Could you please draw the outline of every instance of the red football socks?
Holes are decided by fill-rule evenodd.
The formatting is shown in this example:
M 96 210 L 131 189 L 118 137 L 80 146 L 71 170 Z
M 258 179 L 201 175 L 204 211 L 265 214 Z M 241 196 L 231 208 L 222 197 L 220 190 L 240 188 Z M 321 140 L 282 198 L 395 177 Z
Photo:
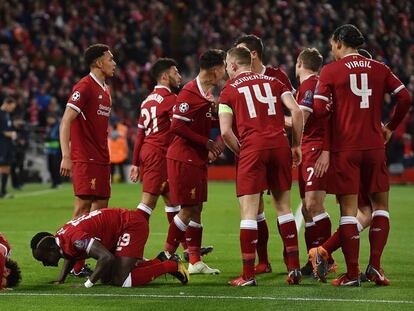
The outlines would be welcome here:
M 175 253 L 175 252 L 178 247 L 180 242 L 184 239 L 186 230 L 188 226 L 180 219 L 178 215 L 176 215 L 173 220 L 170 224 L 166 242 L 164 248 L 167 251 L 172 254 Z
M 243 267 L 243 279 L 247 280 L 255 276 L 255 271 L 254 267 L 256 254 L 256 246 L 258 238 L 257 221 L 255 220 L 242 220 L 240 223 L 240 239 L 241 251 Z
M 360 241 L 359 234 L 357 226 L 357 221 L 356 217 L 350 216 L 342 216 L 340 220 L 340 224 L 339 231 L 342 248 L 346 263 L 347 267 L 347 275 L 349 279 L 355 279 L 359 277 L 359 255 Z
M 372 220 L 369 233 L 370 249 L 370 258 L 369 262 L 371 266 L 378 270 L 381 268 L 381 258 L 385 245 L 386 245 L 390 228 L 389 219 L 389 212 L 382 210 L 378 210 L 373 212 L 372 216 Z
M 278 221 L 280 228 L 280 232 L 284 245 L 286 252 L 287 267 L 289 271 L 300 268 L 299 257 L 299 253 L 297 232 L 295 220 L 293 215 L 294 214 L 291 213 L 278 217 Z
M 148 222 L 150 217 L 150 216 L 152 213 L 152 209 L 145 204 L 143 203 L 139 203 L 139 205 L 137 207 L 137 213 L 140 213 Z
M 317 242 L 316 240 L 317 232 L 317 228 L 314 222 L 308 222 L 310 223 L 305 223 L 305 228 L 304 232 L 306 247 L 308 252 L 311 248 L 319 246 L 318 240 Z
M 258 232 L 257 251 L 258 259 L 259 263 L 265 263 L 265 264 L 269 263 L 267 246 L 268 242 L 269 234 L 268 226 L 265 217 L 265 215 L 266 214 L 262 213 L 257 216 L 257 228 Z
M 190 221 L 185 235 L 187 244 L 188 245 L 189 259 L 190 264 L 194 264 L 201 260 L 200 247 L 201 249 L 202 233 L 203 229 L 201 225 L 193 221 Z
M 85 260 L 80 260 L 76 261 L 74 266 L 73 269 L 73 270 L 75 273 L 76 274 L 80 273 L 85 264 Z
M 168 273 L 177 271 L 177 263 L 173 261 L 163 261 L 165 262 L 160 262 L 150 265 L 143 267 L 139 266 L 132 270 L 130 275 L 131 279 L 131 283 L 132 287 L 144 285 L 152 281 L 161 275 Z M 125 282 L 124 285 L 125 287 Z

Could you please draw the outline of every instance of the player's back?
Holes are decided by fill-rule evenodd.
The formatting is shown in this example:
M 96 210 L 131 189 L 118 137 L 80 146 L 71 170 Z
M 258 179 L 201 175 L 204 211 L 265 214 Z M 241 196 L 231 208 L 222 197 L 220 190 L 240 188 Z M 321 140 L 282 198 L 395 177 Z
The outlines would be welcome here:
M 263 74 L 268 76 L 273 77 L 277 79 L 283 83 L 290 91 L 295 92 L 295 91 L 288 76 L 287 75 L 281 68 L 276 68 L 268 66 L 266 66 Z
M 10 246 L 8 242 L 2 233 L 0 231 L 0 248 L 4 248 L 6 256 L 8 256 L 10 252 L 11 247 Z
M 123 220 L 126 214 L 130 212 L 126 209 L 104 208 L 103 209 L 97 210 L 81 216 L 68 222 L 57 232 L 57 236 L 63 244 L 67 244 L 67 246 L 61 245 L 64 250 L 72 247 L 72 239 L 79 239 L 79 233 L 86 233 L 88 237 L 96 239 L 109 250 L 112 251 L 116 246 L 120 234 L 122 230 Z
M 241 142 L 241 152 L 270 149 L 279 147 L 288 146 L 288 142 L 284 128 L 284 116 L 282 108 L 281 97 L 285 92 L 291 92 L 280 81 L 275 78 L 250 72 L 244 72 L 233 79 L 228 81 L 220 97 L 220 103 L 229 105 L 232 108 Z
M 138 127 L 144 129 L 145 137 L 144 142 L 166 151 L 171 141 L 170 126 L 173 106 L 175 105 L 176 99 L 176 95 L 171 92 L 169 88 L 162 86 L 156 86 L 151 94 L 142 102 Z
M 381 126 L 382 111 L 385 93 L 390 93 L 396 90 L 402 84 L 391 72 L 388 67 L 377 61 L 366 58 L 358 54 L 352 54 L 346 56 L 340 60 L 325 66 L 321 72 L 320 78 L 330 88 L 333 102 L 333 112 L 331 120 L 332 127 L 332 151 L 351 150 L 366 150 L 371 149 L 384 148 L 384 143 Z M 318 90 L 318 95 L 323 95 Z

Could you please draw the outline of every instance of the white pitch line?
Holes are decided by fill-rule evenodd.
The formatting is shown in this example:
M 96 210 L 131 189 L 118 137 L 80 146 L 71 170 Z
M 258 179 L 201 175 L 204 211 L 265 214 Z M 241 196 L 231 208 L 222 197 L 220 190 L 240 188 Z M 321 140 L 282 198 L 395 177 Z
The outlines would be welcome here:
M 222 296 L 196 295 L 166 295 L 144 294 L 107 294 L 105 293 L 101 294 L 97 293 L 95 294 L 91 293 L 87 294 L 78 293 L 74 294 L 64 293 L 17 293 L 2 293 L 0 296 L 38 296 L 61 297 L 91 297 L 136 298 L 160 299 L 161 298 L 169 299 L 173 298 L 175 299 L 179 298 L 184 299 L 202 299 L 211 300 L 215 299 L 230 300 L 258 300 L 281 301 L 302 301 L 325 302 L 335 302 L 358 303 L 367 303 L 390 304 L 405 304 L 414 305 L 414 301 L 410 300 L 384 300 L 362 299 L 352 299 L 330 298 L 319 298 L 297 297 L 289 297 L 251 296 L 228 296 L 220 295 Z
M 38 196 L 54 192 L 56 192 L 63 189 L 43 189 L 45 190 L 40 190 L 26 193 L 20 194 L 13 194 L 13 199 L 17 199 L 25 197 Z
M 302 202 L 300 202 L 295 213 L 295 219 L 297 231 L 299 234 L 300 229 L 302 225 L 303 220 L 302 209 Z

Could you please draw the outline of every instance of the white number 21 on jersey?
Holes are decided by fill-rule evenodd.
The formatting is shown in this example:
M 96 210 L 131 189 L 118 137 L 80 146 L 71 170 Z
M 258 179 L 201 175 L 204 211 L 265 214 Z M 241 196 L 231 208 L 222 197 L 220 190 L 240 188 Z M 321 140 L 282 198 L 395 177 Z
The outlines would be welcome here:
M 356 95 L 361 97 L 360 108 L 363 109 L 368 109 L 369 107 L 369 98 L 372 94 L 372 89 L 368 89 L 368 76 L 365 72 L 360 75 L 361 81 L 361 88 L 358 88 L 357 83 L 357 75 L 355 74 L 350 74 L 350 83 L 351 91 Z
M 150 109 L 151 113 L 151 116 L 150 113 L 147 108 L 142 108 L 141 113 L 141 114 L 145 119 L 143 123 L 144 123 L 144 127 L 146 128 L 145 134 L 146 136 L 150 134 L 152 130 L 153 134 L 154 133 L 158 132 L 158 127 L 156 113 L 156 106 L 152 106 Z M 152 129 L 150 128 L 148 128 L 148 126 L 151 120 L 153 121 L 152 125 Z
M 276 115 L 276 110 L 275 106 L 277 98 L 273 96 L 271 88 L 269 83 L 264 83 L 265 96 L 263 96 L 258 84 L 253 85 L 254 94 L 257 100 L 262 103 L 268 105 L 268 115 Z M 239 93 L 244 94 L 247 106 L 249 112 L 250 118 L 256 118 L 257 116 L 256 110 L 254 104 L 251 91 L 248 85 L 237 89 Z

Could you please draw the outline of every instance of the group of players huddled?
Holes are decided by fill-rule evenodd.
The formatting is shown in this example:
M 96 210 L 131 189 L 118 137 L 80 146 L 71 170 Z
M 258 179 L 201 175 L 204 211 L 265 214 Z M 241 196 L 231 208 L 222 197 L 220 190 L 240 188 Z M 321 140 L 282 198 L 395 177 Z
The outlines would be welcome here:
M 209 49 L 200 56 L 198 77 L 186 84 L 177 95 L 172 90 L 180 86 L 181 78 L 176 62 L 169 58 L 160 58 L 151 69 L 157 84 L 151 94 L 142 102 L 130 178 L 134 183 L 141 179 L 143 186 L 142 198 L 136 210 L 106 208 L 110 194 L 109 164 L 106 130 L 112 103 L 105 79 L 113 75 L 116 65 L 108 46 L 99 44 L 88 47 L 84 57 L 92 72 L 74 86 L 63 117 L 61 129 L 62 159 L 61 174 L 73 176 L 75 199 L 75 217 L 54 234 L 44 232 L 36 233 L 31 242 L 33 256 L 47 266 L 57 266 L 60 258 L 66 259 L 56 284 L 60 284 L 77 265 L 82 268 L 85 259 L 91 257 L 97 260 L 96 268 L 82 286 L 91 287 L 99 280 L 106 284 L 127 287 L 143 285 L 168 272 L 186 285 L 190 274 L 219 274 L 219 270 L 210 267 L 202 261 L 202 256 L 213 249 L 201 247 L 203 230 L 201 218 L 203 202 L 207 201 L 207 165 L 223 153 L 224 145 L 210 140 L 211 129 L 219 126 L 224 143 L 236 156 L 236 191 L 240 206 L 240 244 L 243 270 L 239 276 L 229 281 L 232 286 L 257 286 L 256 275 L 272 272 L 267 247 L 269 233 L 264 211 L 263 196 L 266 191 L 272 196 L 277 215 L 276 223 L 283 242 L 283 254 L 289 284 L 299 284 L 303 275 L 310 275 L 325 283 L 329 273 L 338 270 L 331 253 L 341 247 L 345 257 L 346 271 L 331 282 L 337 286 L 360 286 L 362 278 L 380 285 L 390 285 L 381 266 L 381 256 L 387 241 L 389 229 L 388 194 L 389 180 L 385 157 L 385 144 L 410 108 L 411 98 L 406 88 L 385 64 L 373 60 L 367 51 L 358 49 L 364 44 L 364 37 L 355 26 L 348 24 L 337 28 L 329 41 L 335 61 L 322 67 L 323 58 L 316 48 L 306 48 L 299 54 L 296 64 L 296 75 L 300 83 L 298 90 L 294 90 L 286 74 L 282 70 L 263 66 L 262 60 L 263 42 L 255 35 L 243 35 L 227 53 L 221 50 Z M 144 259 L 144 249 L 149 233 L 149 219 L 160 195 L 164 198 L 169 224 L 164 250 L 151 260 Z M 292 167 L 298 167 L 302 211 L 305 221 L 305 239 L 309 256 L 306 264 L 300 268 L 297 228 L 290 204 L 290 192 L 292 181 Z M 331 236 L 331 221 L 324 207 L 326 193 L 336 194 L 341 213 L 339 229 Z M 359 271 L 359 232 L 369 226 L 370 253 L 369 264 L 364 274 Z M 396 106 L 388 124 L 381 124 L 383 101 L 385 93 L 395 96 Z M 211 90 L 220 84 L 227 71 L 228 79 L 217 101 Z M 176 252 L 181 242 L 188 263 L 188 271 Z M 292 142 L 288 140 L 287 131 L 291 131 Z

